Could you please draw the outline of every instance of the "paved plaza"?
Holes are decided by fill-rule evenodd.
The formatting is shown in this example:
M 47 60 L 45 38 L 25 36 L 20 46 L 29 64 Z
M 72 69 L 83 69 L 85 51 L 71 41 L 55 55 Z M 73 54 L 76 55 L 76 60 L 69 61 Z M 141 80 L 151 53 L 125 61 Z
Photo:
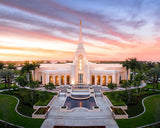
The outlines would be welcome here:
M 106 128 L 118 128 L 118 126 L 113 118 L 108 106 L 109 106 L 107 102 L 107 101 L 104 100 L 103 97 L 96 97 L 96 100 L 101 110 L 100 112 L 88 112 L 85 110 L 81 110 L 83 109 L 76 110 L 72 112 L 60 112 L 60 106 L 62 106 L 65 100 L 65 97 L 57 97 L 52 104 L 52 108 L 48 115 L 48 116 L 44 122 L 43 123 L 41 127 L 42 128 L 52 128 L 56 125 L 60 126 L 64 125 L 62 126 L 106 126 Z

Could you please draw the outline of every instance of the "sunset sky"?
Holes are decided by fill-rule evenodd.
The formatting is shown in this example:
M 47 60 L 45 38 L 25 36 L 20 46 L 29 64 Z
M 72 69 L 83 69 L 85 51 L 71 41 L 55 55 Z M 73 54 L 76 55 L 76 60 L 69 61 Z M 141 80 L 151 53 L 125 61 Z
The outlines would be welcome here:
M 135 57 L 139 60 L 160 61 L 160 0 L 0 0 L 0 60 L 66 60 L 70 60 L 74 58 L 74 53 L 77 47 L 79 36 L 79 21 L 82 20 L 82 24 L 83 42 L 88 60 L 124 60 L 128 58 Z

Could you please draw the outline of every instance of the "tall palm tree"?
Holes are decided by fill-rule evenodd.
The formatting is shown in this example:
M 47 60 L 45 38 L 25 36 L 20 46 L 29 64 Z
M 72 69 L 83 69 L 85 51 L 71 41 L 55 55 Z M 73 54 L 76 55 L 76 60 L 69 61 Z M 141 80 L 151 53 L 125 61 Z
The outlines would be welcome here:
M 136 72 L 136 69 L 140 69 L 140 65 L 139 60 L 138 62 L 136 58 L 129 58 L 129 66 L 130 68 L 133 72 L 133 78 L 136 74 L 135 70 Z
M 8 69 L 5 69 L 0 71 L 0 75 L 3 79 L 4 77 L 5 87 L 6 89 L 6 85 L 8 82 L 8 88 L 10 92 L 10 85 L 11 81 L 14 77 L 14 72 L 12 70 Z
M 158 77 L 160 71 L 158 67 L 153 67 L 155 68 L 151 68 L 150 73 L 149 71 L 151 78 L 152 76 L 153 82 L 153 92 L 155 89 L 156 78 Z
M 28 62 L 30 61 L 26 61 L 24 64 L 24 65 L 21 70 L 21 74 L 22 74 L 26 73 L 26 77 L 29 84 L 30 82 L 30 73 L 32 69 L 33 71 L 33 65 Z
M 8 88 L 10 92 L 10 84 L 12 80 L 14 77 L 14 72 L 11 70 L 6 70 L 7 72 L 7 76 Z
M 8 63 L 7 69 L 11 69 L 16 70 L 16 68 L 15 63 Z
M 34 62 L 33 60 L 32 65 L 32 69 L 34 73 L 34 77 L 33 80 L 35 80 L 35 69 L 38 68 L 39 68 L 40 64 L 38 62 Z
M 4 67 L 4 63 L 2 62 L 0 62 L 0 69 L 1 71 Z
M 5 79 L 4 80 L 5 88 L 8 88 L 6 87 L 7 81 L 7 71 L 5 70 L 0 70 L 0 74 L 1 78 Z
M 124 60 L 126 61 L 122 62 L 122 65 L 125 69 L 126 67 L 127 73 L 127 83 L 128 81 L 128 74 L 130 67 L 129 61 L 128 60 Z

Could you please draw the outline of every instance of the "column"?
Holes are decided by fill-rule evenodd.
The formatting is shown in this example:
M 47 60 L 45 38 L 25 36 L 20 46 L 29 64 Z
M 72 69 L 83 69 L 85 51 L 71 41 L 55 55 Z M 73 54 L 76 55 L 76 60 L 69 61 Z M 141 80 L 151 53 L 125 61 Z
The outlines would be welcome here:
M 119 71 L 117 74 L 117 86 L 119 86 Z
M 97 85 L 97 75 L 95 75 L 95 85 Z
M 64 85 L 66 85 L 66 76 L 68 75 L 64 75 Z
M 108 85 L 108 75 L 106 75 L 106 85 Z
M 61 85 L 61 75 L 59 75 L 59 85 Z
M 50 83 L 49 82 L 49 73 L 46 73 L 46 84 Z
M 116 73 L 113 73 L 112 76 L 112 83 L 116 83 Z
M 52 75 L 53 79 L 53 83 L 55 86 L 55 75 Z
M 103 75 L 101 75 L 100 85 L 103 85 Z
M 44 72 L 42 72 L 42 82 L 43 86 L 45 83 L 44 78 L 45 80 L 44 76 Z

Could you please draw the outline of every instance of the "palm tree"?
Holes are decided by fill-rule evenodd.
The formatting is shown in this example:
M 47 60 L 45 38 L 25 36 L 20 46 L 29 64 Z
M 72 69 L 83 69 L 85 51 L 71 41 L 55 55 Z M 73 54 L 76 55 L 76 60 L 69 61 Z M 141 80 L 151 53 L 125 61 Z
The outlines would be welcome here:
M 153 80 L 153 92 L 155 89 L 156 78 L 158 77 L 160 70 L 158 67 L 155 67 L 151 69 L 149 73 Z
M 16 70 L 16 68 L 15 63 L 8 63 L 7 69 L 11 69 Z
M 127 73 L 127 83 L 128 81 L 128 74 L 130 67 L 129 61 L 128 60 L 124 60 L 126 61 L 122 62 L 122 65 L 125 69 L 126 67 Z
M 0 62 L 0 70 L 3 69 L 4 65 L 4 63 Z
M 4 80 L 5 88 L 8 88 L 6 87 L 7 81 L 7 71 L 5 70 L 0 70 L 0 74 L 1 78 L 5 79 Z
M 6 70 L 7 72 L 7 76 L 8 88 L 10 92 L 10 84 L 12 80 L 14 77 L 14 72 L 11 70 Z
M 8 69 L 5 69 L 0 71 L 0 75 L 3 79 L 4 77 L 5 85 L 5 89 L 6 87 L 6 83 L 8 83 L 8 88 L 10 92 L 10 85 L 11 81 L 14 77 L 14 72 Z
M 21 74 L 22 74 L 26 73 L 26 77 L 29 84 L 30 82 L 30 73 L 33 68 L 33 65 L 28 62 L 30 61 L 26 61 L 24 64 L 24 65 L 21 70 Z
M 138 62 L 136 58 L 129 58 L 129 66 L 130 68 L 133 72 L 133 78 L 136 74 L 135 70 L 136 72 L 136 69 L 138 69 L 140 70 L 140 65 L 139 60 Z
M 38 62 L 34 62 L 33 60 L 32 64 L 32 66 L 33 64 L 32 69 L 34 73 L 34 77 L 33 80 L 35 80 L 35 69 L 38 68 L 39 68 L 40 64 Z

